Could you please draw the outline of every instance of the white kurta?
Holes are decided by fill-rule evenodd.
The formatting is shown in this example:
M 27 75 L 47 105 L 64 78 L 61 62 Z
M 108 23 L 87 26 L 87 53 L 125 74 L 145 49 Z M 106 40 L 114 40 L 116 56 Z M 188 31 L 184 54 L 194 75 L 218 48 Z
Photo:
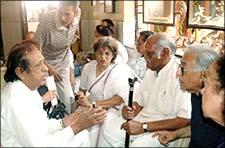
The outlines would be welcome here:
M 178 78 L 176 76 L 176 72 L 178 68 L 179 63 L 175 57 L 172 57 L 170 61 L 158 74 L 154 71 L 148 70 L 139 88 L 136 92 L 134 96 L 134 100 L 144 107 L 142 110 L 134 120 L 142 122 L 156 121 L 159 120 L 170 119 L 178 117 L 181 117 L 190 119 L 191 115 L 191 97 L 190 93 L 184 92 L 186 91 L 181 90 Z M 125 132 L 119 129 L 115 130 L 115 126 L 119 127 L 123 122 L 126 122 L 121 118 L 117 118 L 119 119 L 114 120 L 112 124 L 105 128 L 105 133 L 103 133 L 102 146 L 107 147 L 105 146 L 109 146 L 120 147 L 124 145 Z M 131 146 L 138 147 L 146 146 L 149 147 L 154 146 L 152 147 L 157 147 L 161 146 L 156 138 L 151 138 L 150 133 L 146 133 L 136 136 L 131 136 L 132 141 Z
M 144 58 L 141 54 L 136 51 L 133 51 L 131 54 L 127 63 L 134 71 L 139 77 L 139 78 L 143 80 L 144 77 L 147 70 L 146 60 Z
M 133 75 L 132 70 L 125 64 L 120 63 L 116 64 L 112 64 L 104 71 L 97 77 L 96 76 L 96 70 L 97 62 L 95 61 L 91 61 L 84 66 L 81 76 L 81 88 L 85 90 L 88 90 L 90 94 L 90 98 L 95 101 L 98 100 L 108 99 L 115 95 L 118 95 L 123 98 L 123 99 L 126 105 L 127 104 L 129 95 L 129 89 L 130 87 L 128 82 L 128 78 L 132 78 L 136 75 Z M 90 134 L 91 146 L 96 146 L 98 145 L 99 137 L 100 130 L 105 130 L 102 128 L 106 124 L 110 124 L 113 122 L 109 122 L 115 118 L 119 117 L 121 115 L 121 111 L 122 105 L 119 106 L 117 106 L 109 108 L 107 112 L 107 118 L 106 120 L 100 128 L 100 126 L 96 126 L 94 127 L 90 130 Z M 139 84 L 140 83 L 136 82 L 134 87 L 137 88 Z M 89 88 L 92 87 L 91 89 Z
M 117 56 L 115 60 L 116 63 L 121 63 L 119 62 L 126 63 L 127 63 L 128 59 L 128 54 L 127 50 L 123 44 L 117 40 L 118 47 L 118 51 Z
M 179 63 L 175 57 L 173 57 L 170 61 L 158 74 L 154 71 L 148 70 L 143 82 L 140 86 L 140 87 L 134 96 L 134 100 L 144 107 L 142 111 L 139 114 L 138 120 L 141 121 L 151 121 L 181 117 L 190 119 L 191 115 L 191 94 L 181 90 L 179 81 L 176 75 Z
M 60 124 L 60 120 L 48 119 L 46 112 L 43 109 L 43 105 L 42 98 L 36 90 L 32 91 L 23 83 L 19 80 L 12 83 L 8 82 L 1 94 L 1 145 L 4 147 L 54 147 L 67 146 L 69 147 L 74 146 L 89 146 L 89 138 L 87 130 L 82 131 L 74 136 L 73 132 L 70 126 L 66 128 L 62 129 Z

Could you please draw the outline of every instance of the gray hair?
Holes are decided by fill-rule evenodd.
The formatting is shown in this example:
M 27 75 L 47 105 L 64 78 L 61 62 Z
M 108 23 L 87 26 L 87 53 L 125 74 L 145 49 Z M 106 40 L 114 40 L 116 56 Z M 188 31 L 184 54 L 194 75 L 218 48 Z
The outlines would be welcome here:
M 152 38 L 150 37 L 155 36 L 157 39 L 157 43 L 152 46 L 157 49 L 157 53 L 158 55 L 162 52 L 163 48 L 168 48 L 170 51 L 170 55 L 173 54 L 175 54 L 176 50 L 176 46 L 174 41 L 170 36 L 165 33 L 157 33 L 153 35 L 148 38 Z
M 79 9 L 80 3 L 79 1 L 60 1 L 59 4 L 59 6 L 69 6 L 67 5 L 72 6 L 73 6 L 74 11 L 75 10 Z
M 112 38 L 114 37 L 108 36 L 104 36 L 106 37 L 101 37 L 96 40 L 93 44 L 92 47 L 95 53 L 96 53 L 98 49 L 108 47 L 111 52 L 112 52 L 113 56 L 112 61 L 110 62 L 114 62 L 117 56 L 118 50 L 118 44 L 116 40 L 117 39 Z
M 213 50 L 213 49 L 210 45 L 201 43 L 198 43 L 191 45 L 186 48 L 188 49 L 185 53 L 185 54 L 187 53 L 194 54 L 196 56 L 195 67 L 194 69 L 197 71 L 200 71 L 207 70 L 210 64 L 214 61 L 219 58 L 219 54 Z

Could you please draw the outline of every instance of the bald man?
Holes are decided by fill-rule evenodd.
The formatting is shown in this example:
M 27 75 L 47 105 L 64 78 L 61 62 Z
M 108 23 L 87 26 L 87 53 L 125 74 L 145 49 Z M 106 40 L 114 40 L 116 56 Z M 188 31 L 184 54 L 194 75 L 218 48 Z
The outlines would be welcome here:
M 122 117 L 118 117 L 118 120 L 113 120 L 113 124 L 108 124 L 102 131 L 102 135 L 99 146 L 108 147 L 123 147 L 125 140 L 125 130 L 131 135 L 130 139 L 130 147 L 158 147 L 162 146 L 157 139 L 157 137 L 152 138 L 152 134 L 156 131 L 163 130 L 175 130 L 186 126 L 190 124 L 191 109 L 190 94 L 181 90 L 179 82 L 176 76 L 176 72 L 179 66 L 179 62 L 174 56 L 176 49 L 173 39 L 164 33 L 156 33 L 148 38 L 145 44 L 144 56 L 147 63 L 148 70 L 138 91 L 135 92 L 133 106 L 132 108 L 125 106 L 122 111 Z M 169 146 L 173 146 L 174 143 L 170 143 Z M 126 122 L 127 119 L 130 119 L 130 121 Z M 120 129 L 120 125 L 123 130 Z M 118 129 L 116 130 L 110 130 L 112 129 Z

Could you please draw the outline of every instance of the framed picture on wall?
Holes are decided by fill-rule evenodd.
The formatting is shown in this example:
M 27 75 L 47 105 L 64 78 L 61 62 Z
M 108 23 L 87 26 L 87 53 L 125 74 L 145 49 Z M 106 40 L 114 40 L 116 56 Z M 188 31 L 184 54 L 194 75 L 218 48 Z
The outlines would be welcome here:
M 107 13 L 114 13 L 115 11 L 115 0 L 104 0 L 104 12 Z
M 224 18 L 224 1 L 220 0 L 203 1 L 191 0 L 193 1 L 188 1 L 187 14 L 187 26 L 191 28 L 213 29 L 219 30 L 223 30 L 225 29 Z
M 143 22 L 148 24 L 163 25 L 174 26 L 175 22 L 175 1 L 152 1 L 154 0 L 149 1 L 143 0 Z

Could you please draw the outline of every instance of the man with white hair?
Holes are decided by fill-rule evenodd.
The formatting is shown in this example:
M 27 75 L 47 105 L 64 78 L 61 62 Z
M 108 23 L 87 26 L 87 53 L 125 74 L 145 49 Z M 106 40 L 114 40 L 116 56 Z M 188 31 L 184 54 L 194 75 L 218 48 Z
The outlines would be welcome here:
M 158 141 L 156 137 L 154 138 L 151 136 L 153 132 L 161 130 L 173 130 L 181 128 L 186 126 L 190 124 L 190 119 L 191 109 L 190 94 L 181 90 L 179 82 L 176 76 L 176 72 L 179 66 L 179 62 L 177 60 L 174 56 L 176 49 L 173 39 L 164 33 L 156 33 L 148 38 L 145 45 L 145 51 L 144 56 L 147 62 L 147 67 L 151 70 L 148 70 L 140 86 L 139 90 L 135 92 L 133 105 L 132 108 L 125 106 L 122 111 L 122 115 L 124 119 L 120 118 L 113 121 L 113 124 L 106 126 L 102 132 L 101 146 L 119 147 L 124 146 L 125 136 L 125 131 L 119 129 L 120 127 L 127 131 L 128 134 L 131 135 L 131 147 L 157 147 L 162 146 Z M 169 146 L 174 146 L 171 142 Z M 130 119 L 130 121 L 126 122 L 127 119 Z
M 219 56 L 214 50 L 213 48 L 206 44 L 202 44 L 198 43 L 188 47 L 181 60 L 181 64 L 179 69 L 177 72 L 181 86 L 182 89 L 192 93 L 191 96 L 192 109 L 191 124 L 191 128 L 190 126 L 174 131 L 162 131 L 155 133 L 159 136 L 159 140 L 162 144 L 166 144 L 171 141 L 181 138 L 191 136 L 191 138 L 189 146 L 190 148 L 195 147 L 218 147 L 221 141 L 224 141 L 225 133 L 224 128 L 219 125 L 209 118 L 205 118 L 201 107 L 202 105 L 202 95 L 200 94 L 201 90 L 204 86 L 204 82 L 207 74 L 207 70 L 211 64 L 217 60 Z
M 79 27 L 79 22 L 81 11 L 79 7 L 79 1 L 60 1 L 58 11 L 49 13 L 44 16 L 39 24 L 34 37 L 34 41 L 38 42 L 42 51 L 43 56 L 44 54 L 49 71 L 49 75 L 53 75 L 56 82 L 57 90 L 60 100 L 65 104 L 67 109 L 70 114 L 71 110 L 71 106 L 70 93 L 71 89 L 70 78 L 70 64 L 69 56 L 70 46 L 76 39 L 76 32 Z

